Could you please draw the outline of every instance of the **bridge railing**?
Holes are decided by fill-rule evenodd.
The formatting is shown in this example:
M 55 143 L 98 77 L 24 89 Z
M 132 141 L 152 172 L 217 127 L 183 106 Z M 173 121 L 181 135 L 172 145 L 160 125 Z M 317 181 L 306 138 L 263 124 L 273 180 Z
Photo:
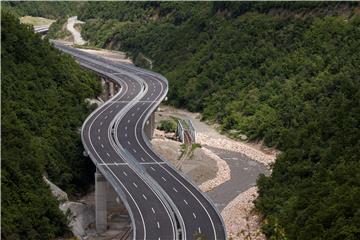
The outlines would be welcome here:
M 176 133 L 182 143 L 184 143 L 185 139 L 184 136 L 184 132 L 185 130 L 183 125 L 181 121 L 182 120 L 178 120 L 177 130 Z
M 187 131 L 189 134 L 191 138 L 191 142 L 194 143 L 195 141 L 196 131 L 193 122 L 189 119 L 186 119 L 182 120 L 178 120 L 177 130 L 176 133 L 179 138 L 183 144 L 185 140 L 184 135 L 185 133 L 183 132 Z

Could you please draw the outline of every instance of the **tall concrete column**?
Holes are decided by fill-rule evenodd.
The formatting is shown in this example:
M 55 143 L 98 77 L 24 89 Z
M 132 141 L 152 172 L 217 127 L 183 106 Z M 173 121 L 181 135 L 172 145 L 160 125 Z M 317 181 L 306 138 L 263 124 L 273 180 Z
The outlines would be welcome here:
M 110 98 L 114 96 L 114 83 L 111 81 L 109 81 L 109 94 Z
M 107 184 L 108 184 L 106 180 L 102 174 L 97 170 L 96 169 L 95 176 L 95 210 L 96 228 L 98 232 L 104 232 L 107 228 Z
M 101 85 L 103 88 L 104 90 L 105 86 L 105 80 L 102 76 L 101 79 Z
M 105 102 L 108 98 L 108 85 L 106 79 L 103 77 L 101 77 L 101 84 L 103 91 L 101 97 Z
M 155 111 L 151 114 L 150 119 L 151 117 L 151 140 L 152 138 L 154 133 L 155 127 Z
M 149 117 L 149 118 L 146 122 L 144 130 L 145 134 L 150 140 L 152 139 L 155 128 L 155 110 Z

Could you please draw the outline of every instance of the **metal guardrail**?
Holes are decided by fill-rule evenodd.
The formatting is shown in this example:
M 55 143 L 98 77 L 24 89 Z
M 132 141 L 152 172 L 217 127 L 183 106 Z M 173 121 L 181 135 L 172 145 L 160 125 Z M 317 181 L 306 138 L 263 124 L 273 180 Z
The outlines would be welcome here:
M 185 130 L 180 120 L 178 120 L 177 130 L 176 133 L 179 138 L 180 139 L 183 144 L 185 140 L 184 136 L 184 132 Z
M 196 135 L 196 131 L 192 121 L 190 120 L 192 119 L 187 119 L 188 122 L 189 132 L 193 143 L 197 142 L 196 141 L 196 137 L 195 139 Z
M 191 119 L 181 119 L 183 120 L 178 120 L 177 130 L 176 133 L 179 138 L 183 144 L 185 141 L 185 131 L 188 132 L 191 138 L 191 142 L 195 144 L 195 140 L 196 132 L 193 122 L 192 123 Z
M 49 25 L 40 25 L 38 26 L 34 26 L 34 32 L 37 33 L 44 33 L 49 31 Z

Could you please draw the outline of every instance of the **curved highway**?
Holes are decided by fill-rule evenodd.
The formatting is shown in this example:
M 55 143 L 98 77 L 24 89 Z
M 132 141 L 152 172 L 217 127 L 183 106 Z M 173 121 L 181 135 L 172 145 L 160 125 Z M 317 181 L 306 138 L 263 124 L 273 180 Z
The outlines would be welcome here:
M 58 43 L 54 42 L 55 47 L 73 56 L 81 65 L 113 80 L 121 86 L 121 90 L 112 98 L 90 115 L 85 122 L 82 129 L 82 138 L 85 149 L 97 167 L 111 184 L 122 199 L 130 213 L 134 228 L 134 239 L 194 239 L 197 233 L 208 239 L 227 239 L 222 220 L 216 209 L 204 194 L 163 158 L 154 153 L 148 140 L 144 133 L 144 129 L 148 119 L 165 97 L 168 90 L 168 83 L 166 79 L 158 74 L 130 65 L 113 62 Z

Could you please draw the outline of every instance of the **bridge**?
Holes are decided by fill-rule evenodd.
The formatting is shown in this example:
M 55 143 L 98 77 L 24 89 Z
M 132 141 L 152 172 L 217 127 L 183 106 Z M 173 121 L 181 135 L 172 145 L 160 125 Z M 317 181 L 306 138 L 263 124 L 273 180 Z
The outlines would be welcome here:
M 201 236 L 207 239 L 227 239 L 222 218 L 213 204 L 204 194 L 173 166 L 166 160 L 154 152 L 149 141 L 152 137 L 154 127 L 155 111 L 160 103 L 166 96 L 168 89 L 168 82 L 162 75 L 123 63 L 116 63 L 107 59 L 92 55 L 54 41 L 54 46 L 65 53 L 73 56 L 80 65 L 95 72 L 102 77 L 103 84 L 109 88 L 109 100 L 91 114 L 84 122 L 81 133 L 82 141 L 86 152 L 96 166 L 95 181 L 96 225 L 98 232 L 104 231 L 107 227 L 108 205 L 113 202 L 124 204 L 131 216 L 134 239 L 154 239 L 158 240 L 179 239 L 195 239 L 195 236 Z
M 34 26 L 34 29 L 35 33 L 44 34 L 46 34 L 49 30 L 50 25 L 36 25 L 38 26 Z

